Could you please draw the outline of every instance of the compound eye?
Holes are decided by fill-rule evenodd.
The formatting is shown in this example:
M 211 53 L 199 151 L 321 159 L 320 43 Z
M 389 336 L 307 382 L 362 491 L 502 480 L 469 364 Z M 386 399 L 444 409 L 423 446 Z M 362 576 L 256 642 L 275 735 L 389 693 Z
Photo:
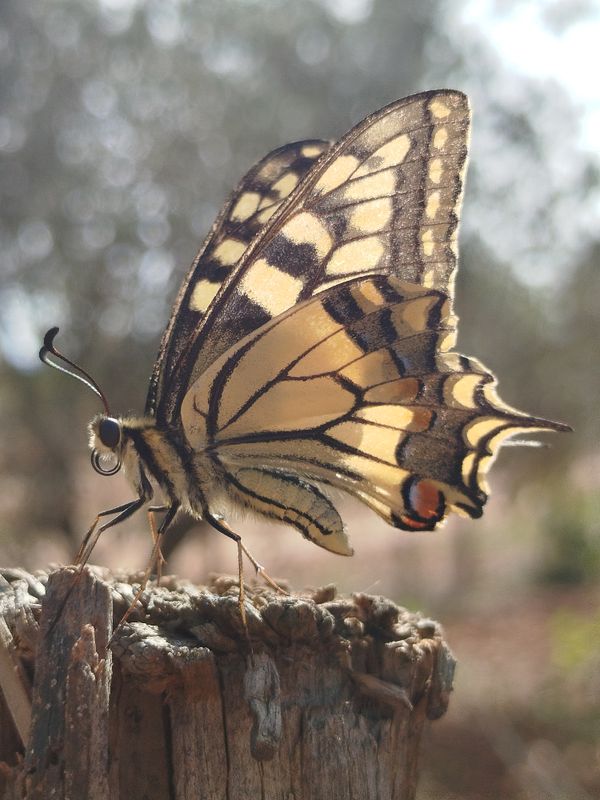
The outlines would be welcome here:
M 98 430 L 99 437 L 103 445 L 112 449 L 116 448 L 120 442 L 121 436 L 121 427 L 119 422 L 113 418 L 107 417 L 100 420 Z

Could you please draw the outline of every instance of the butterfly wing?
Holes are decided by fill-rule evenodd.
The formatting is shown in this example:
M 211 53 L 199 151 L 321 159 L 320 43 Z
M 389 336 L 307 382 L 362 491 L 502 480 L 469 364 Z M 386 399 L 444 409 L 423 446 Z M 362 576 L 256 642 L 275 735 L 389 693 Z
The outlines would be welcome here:
M 452 510 L 478 518 L 486 499 L 485 475 L 503 439 L 523 429 L 561 429 L 559 425 L 525 415 L 503 404 L 495 395 L 495 378 L 478 362 L 448 351 L 454 342 L 456 322 L 447 293 L 388 277 L 352 279 L 299 304 L 254 331 L 214 362 L 193 384 L 182 405 L 183 428 L 191 447 L 213 459 L 215 471 L 222 475 L 229 494 L 241 504 L 294 525 L 307 537 L 337 553 L 351 553 L 338 514 L 318 485 L 328 485 L 352 493 L 395 527 L 413 530 L 431 530 Z
M 456 237 L 470 119 L 467 97 L 458 92 L 442 90 L 420 94 L 393 103 L 360 122 L 307 171 L 286 200 L 260 230 L 228 274 L 209 308 L 204 308 L 218 286 L 203 277 L 201 264 L 206 258 L 202 252 L 181 292 L 173 318 L 165 335 L 150 392 L 150 410 L 156 395 L 160 397 L 158 422 L 178 425 L 180 406 L 189 387 L 216 358 L 244 336 L 291 307 L 325 288 L 360 275 L 384 273 L 452 294 L 456 259 Z M 313 147 L 325 149 L 326 143 L 310 143 L 307 158 Z M 200 311 L 195 310 L 196 297 L 201 297 Z M 244 187 L 240 198 L 244 207 L 246 191 Z M 235 208 L 240 199 L 234 199 L 228 207 Z M 303 172 L 292 165 L 292 171 L 298 176 Z
M 244 335 L 324 288 L 359 275 L 384 273 L 452 294 L 456 257 L 456 234 L 469 127 L 469 111 L 466 97 L 459 92 L 439 91 L 417 95 L 394 103 L 368 117 L 342 138 L 313 168 L 247 250 L 237 270 L 225 284 L 198 331 L 192 360 L 184 366 L 187 379 L 190 385 L 213 360 Z
M 249 171 L 224 205 L 182 284 L 160 346 L 150 383 L 146 404 L 146 413 L 157 417 L 159 423 L 173 416 L 173 386 L 184 369 L 199 326 L 222 284 L 235 269 L 248 246 L 314 164 L 330 148 L 331 143 L 318 140 L 308 140 L 286 145 L 270 153 Z

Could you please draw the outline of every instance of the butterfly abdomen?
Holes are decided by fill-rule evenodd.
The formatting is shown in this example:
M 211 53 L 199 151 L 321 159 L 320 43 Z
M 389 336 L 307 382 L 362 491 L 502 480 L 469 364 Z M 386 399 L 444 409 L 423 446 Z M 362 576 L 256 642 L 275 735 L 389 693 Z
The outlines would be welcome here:
M 305 480 L 298 475 L 283 469 L 236 465 L 231 464 L 228 468 L 227 493 L 229 498 L 239 505 L 254 512 L 263 517 L 281 521 L 293 526 L 307 539 L 332 552 L 348 556 L 353 554 L 340 515 L 324 492 L 310 481 Z

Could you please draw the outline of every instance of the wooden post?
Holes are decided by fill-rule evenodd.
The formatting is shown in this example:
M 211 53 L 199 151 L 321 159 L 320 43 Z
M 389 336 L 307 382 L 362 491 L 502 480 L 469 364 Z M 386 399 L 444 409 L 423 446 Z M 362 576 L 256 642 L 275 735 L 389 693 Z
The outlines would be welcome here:
M 446 709 L 455 664 L 436 623 L 400 608 L 384 598 L 362 594 L 337 598 L 331 586 L 309 594 L 281 596 L 261 587 L 247 590 L 248 642 L 240 618 L 235 580 L 219 577 L 205 590 L 171 577 L 147 589 L 127 623 L 119 627 L 111 642 L 112 619 L 119 621 L 135 594 L 134 586 L 101 570 L 64 568 L 46 576 L 5 570 L 0 581 L 0 615 L 5 627 L 0 640 L 0 684 L 4 702 L 0 704 L 0 798 L 52 798 L 71 800 L 260 800 L 411 800 L 415 796 L 421 733 L 426 720 L 438 718 Z

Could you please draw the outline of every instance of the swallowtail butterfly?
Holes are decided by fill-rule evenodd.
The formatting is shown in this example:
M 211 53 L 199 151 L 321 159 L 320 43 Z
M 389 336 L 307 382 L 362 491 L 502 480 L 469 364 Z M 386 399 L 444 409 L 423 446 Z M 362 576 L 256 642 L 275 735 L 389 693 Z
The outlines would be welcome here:
M 394 102 L 363 120 L 336 143 L 318 140 L 300 141 L 274 150 L 248 172 L 223 208 L 179 291 L 152 373 L 144 417 L 114 418 L 97 383 L 53 346 L 56 328 L 48 332 L 40 355 L 48 364 L 50 354 L 101 396 L 105 410 L 90 423 L 91 463 L 104 476 L 123 468 L 137 499 L 99 514 L 110 518 L 95 533 L 121 522 L 150 501 L 158 484 L 167 502 L 159 533 L 164 533 L 180 509 L 242 543 L 224 519 L 231 503 L 297 528 L 304 537 L 337 554 L 352 554 L 341 517 L 328 495 L 331 489 L 342 490 L 359 499 L 394 527 L 410 531 L 432 530 L 452 511 L 479 518 L 487 496 L 486 474 L 503 439 L 527 430 L 566 430 L 567 426 L 527 415 L 504 404 L 496 395 L 494 376 L 478 360 L 453 352 L 457 321 L 453 311 L 458 221 L 468 144 L 470 114 L 467 98 L 455 90 L 426 92 Z

